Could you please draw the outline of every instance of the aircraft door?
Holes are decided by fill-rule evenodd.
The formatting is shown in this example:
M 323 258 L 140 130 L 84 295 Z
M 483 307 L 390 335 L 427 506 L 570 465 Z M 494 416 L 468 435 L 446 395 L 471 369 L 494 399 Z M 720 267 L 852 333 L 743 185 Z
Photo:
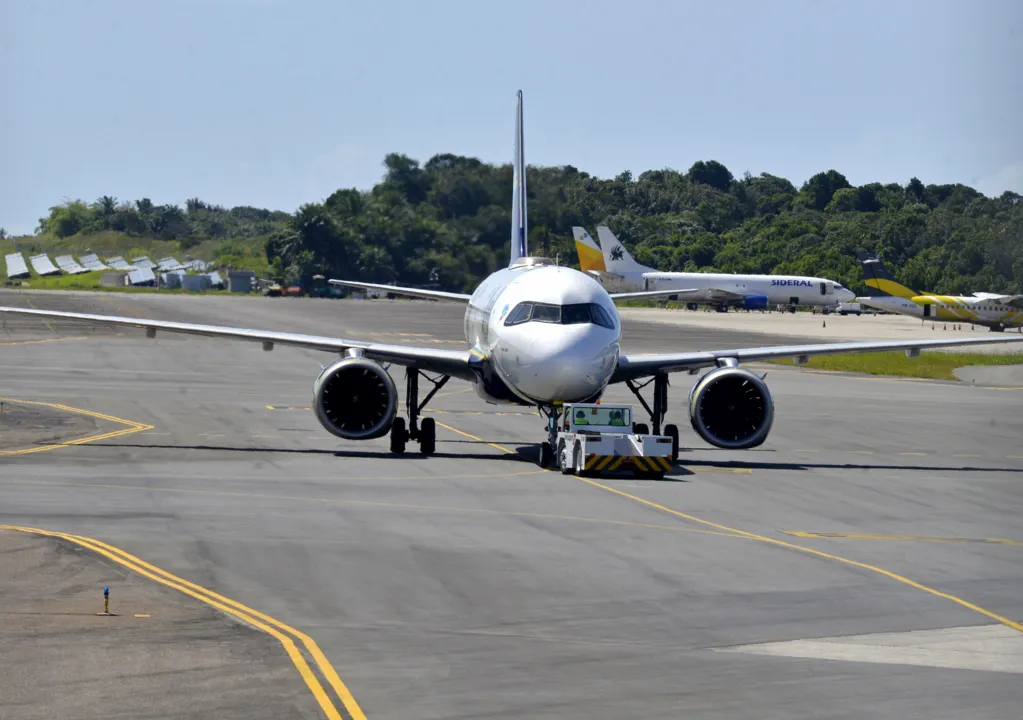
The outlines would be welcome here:
M 824 282 L 820 282 L 820 294 L 824 297 L 827 293 L 827 287 L 828 283 Z
M 923 317 L 931 317 L 931 312 L 932 306 L 929 304 L 924 304 L 923 307 Z

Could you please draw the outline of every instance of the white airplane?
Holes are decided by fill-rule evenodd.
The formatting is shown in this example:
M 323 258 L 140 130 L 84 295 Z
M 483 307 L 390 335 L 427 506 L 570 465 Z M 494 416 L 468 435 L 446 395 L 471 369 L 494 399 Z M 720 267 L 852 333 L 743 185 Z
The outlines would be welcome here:
M 916 292 L 898 282 L 885 268 L 879 257 L 868 255 L 860 257 L 863 268 L 865 284 L 872 289 L 873 295 L 856 298 L 859 303 L 879 309 L 919 318 L 955 322 L 966 322 L 987 327 L 994 332 L 1003 332 L 1006 328 L 1023 327 L 1023 295 L 1008 295 L 978 292 L 970 296 L 950 296 Z
M 840 284 L 825 278 L 783 275 L 722 274 L 677 272 L 661 272 L 636 262 L 607 226 L 598 226 L 599 247 L 583 227 L 572 227 L 581 269 L 595 277 L 607 290 L 656 290 L 678 288 L 693 288 L 703 291 L 687 298 L 692 302 L 713 303 L 719 311 L 726 311 L 729 306 L 737 306 L 748 310 L 765 309 L 770 306 L 787 306 L 793 310 L 800 305 L 820 307 L 853 301 L 855 295 Z
M 332 283 L 465 304 L 464 328 L 467 350 L 382 344 L 342 338 L 103 315 L 4 307 L 0 312 L 145 329 L 147 338 L 165 332 L 259 342 L 268 351 L 280 344 L 341 354 L 314 379 L 312 403 L 319 421 L 327 431 L 342 439 L 361 440 L 390 435 L 390 450 L 403 453 L 408 440 L 417 440 L 424 455 L 435 452 L 435 421 L 419 416 L 427 403 L 452 376 L 472 383 L 480 397 L 490 404 L 506 403 L 537 407 L 548 419 L 548 439 L 540 445 L 540 465 L 556 464 L 566 473 L 576 472 L 575 449 L 557 446 L 557 411 L 561 403 L 597 400 L 610 384 L 625 383 L 649 411 L 654 432 L 659 434 L 668 408 L 668 374 L 714 368 L 697 381 L 687 401 L 691 425 L 699 436 L 716 447 L 741 450 L 763 444 L 772 426 L 775 405 L 763 378 L 740 366 L 740 362 L 790 356 L 803 364 L 810 355 L 902 350 L 915 357 L 922 348 L 1023 340 L 1012 337 L 838 343 L 630 355 L 621 352 L 621 325 L 614 300 L 690 292 L 686 289 L 609 294 L 596 280 L 581 272 L 527 255 L 525 169 L 522 128 L 522 95 L 519 91 L 516 124 L 510 265 L 486 278 L 471 295 L 340 280 Z M 407 419 L 397 416 L 398 393 L 386 365 L 405 366 Z M 673 439 L 673 459 L 677 459 L 678 427 L 666 424 L 663 431 Z M 652 407 L 641 397 L 640 388 L 653 381 Z M 419 381 L 424 376 L 433 388 L 420 400 Z M 646 424 L 636 424 L 635 433 L 650 432 Z

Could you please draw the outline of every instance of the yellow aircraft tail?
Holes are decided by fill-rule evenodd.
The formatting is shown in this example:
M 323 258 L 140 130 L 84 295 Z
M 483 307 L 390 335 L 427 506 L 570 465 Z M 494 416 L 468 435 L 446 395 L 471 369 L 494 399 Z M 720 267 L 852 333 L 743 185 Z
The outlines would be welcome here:
M 581 270 L 584 272 L 596 271 L 601 272 L 606 272 L 606 268 L 602 251 L 593 239 L 583 227 L 573 227 L 573 233 Z

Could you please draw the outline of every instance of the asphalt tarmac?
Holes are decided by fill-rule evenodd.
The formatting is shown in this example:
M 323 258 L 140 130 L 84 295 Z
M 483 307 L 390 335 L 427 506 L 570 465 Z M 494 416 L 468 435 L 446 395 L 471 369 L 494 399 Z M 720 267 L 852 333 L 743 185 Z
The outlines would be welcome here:
M 384 718 L 1017 718 L 1023 702 L 1023 412 L 1023 388 L 872 378 L 763 365 L 777 404 L 774 430 L 755 452 L 712 449 L 687 429 L 684 401 L 695 377 L 673 376 L 669 418 L 683 429 L 681 466 L 662 482 L 623 477 L 583 479 L 539 471 L 534 461 L 545 423 L 528 409 L 488 407 L 465 384 L 451 381 L 429 408 L 439 425 L 436 457 L 391 456 L 385 440 L 342 443 L 322 430 L 308 408 L 312 381 L 330 355 L 285 348 L 263 353 L 258 345 L 121 330 L 7 317 L 0 331 L 0 397 L 91 419 L 100 439 L 62 446 L 45 439 L 0 458 L 0 523 L 93 537 L 194 585 L 196 604 L 230 601 L 273 620 L 257 621 L 291 641 L 317 679 L 311 686 L 296 662 L 288 693 L 323 687 L 325 716 Z M 0 303 L 295 331 L 398 343 L 461 347 L 461 308 L 441 303 L 0 292 Z M 697 328 L 668 333 L 663 325 L 627 321 L 624 352 L 806 342 L 802 337 Z M 165 717 L 132 686 L 115 702 L 128 717 Z M 270 701 L 282 686 L 267 684 L 267 705 L 251 701 L 249 717 L 281 717 Z M 80 707 L 75 717 L 109 717 L 110 695 Z M 632 402 L 627 389 L 614 388 L 606 400 Z M 276 662 L 289 659 L 287 643 L 277 639 Z M 250 633 L 273 636 L 243 620 Z

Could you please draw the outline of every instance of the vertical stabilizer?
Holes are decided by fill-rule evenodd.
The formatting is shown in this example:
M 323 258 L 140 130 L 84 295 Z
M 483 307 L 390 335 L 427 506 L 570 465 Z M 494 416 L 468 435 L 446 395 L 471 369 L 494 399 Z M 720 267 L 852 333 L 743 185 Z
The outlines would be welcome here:
M 573 233 L 581 270 L 585 272 L 595 271 L 600 272 L 606 271 L 604 258 L 598 245 L 583 227 L 573 226 Z
M 524 158 L 523 123 L 523 97 L 520 89 L 517 94 L 517 104 L 514 159 L 513 164 L 513 193 L 510 260 L 510 265 L 520 258 L 528 256 L 527 245 L 526 169 Z
M 638 264 L 607 226 L 598 226 L 598 235 L 604 258 L 604 263 L 607 270 L 612 273 L 641 272 L 651 272 L 655 269 Z
M 902 285 L 887 271 L 879 257 L 871 255 L 862 255 L 859 259 L 863 266 L 864 283 L 872 290 L 870 296 L 878 297 L 891 296 L 910 299 L 920 294 Z

